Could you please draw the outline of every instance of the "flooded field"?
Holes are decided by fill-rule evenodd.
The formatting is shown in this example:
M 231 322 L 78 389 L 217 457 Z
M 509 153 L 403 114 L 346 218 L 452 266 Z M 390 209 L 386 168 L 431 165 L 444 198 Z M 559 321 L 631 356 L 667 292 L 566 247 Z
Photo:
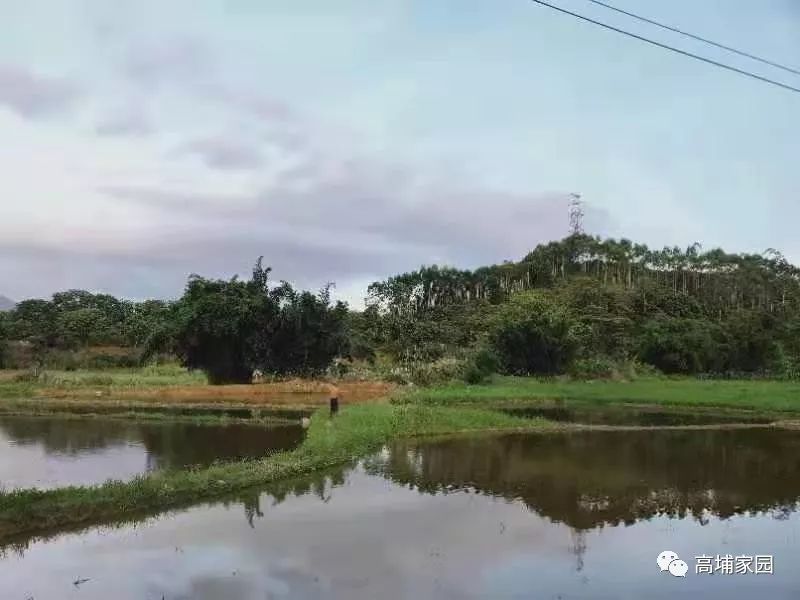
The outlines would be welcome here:
M 796 598 L 800 592 L 800 528 L 795 512 L 800 494 L 800 436 L 797 432 L 767 429 L 669 430 L 565 433 L 448 439 L 421 444 L 397 443 L 361 463 L 309 478 L 132 524 L 100 528 L 15 543 L 0 561 L 0 598 L 189 599 L 339 598 L 343 599 L 406 598 L 709 598 L 713 599 Z M 771 557 L 773 573 L 701 574 L 694 572 L 698 556 Z M 655 558 L 666 549 L 677 553 L 688 565 L 686 578 L 659 571 Z
M 126 479 L 148 471 L 209 464 L 217 460 L 229 460 L 261 457 L 271 451 L 291 449 L 301 442 L 303 434 L 300 426 L 281 426 L 268 428 L 244 424 L 213 425 L 163 421 L 137 422 L 130 420 L 0 416 L 0 485 L 7 489 L 22 487 L 52 488 L 65 485 L 101 483 L 110 478 Z
M 589 406 L 579 403 L 562 402 L 558 405 L 529 406 L 518 408 L 510 408 L 503 411 L 513 415 L 530 418 L 539 417 L 554 421 L 592 425 L 634 426 L 649 427 L 682 426 L 697 426 L 723 424 L 768 424 L 776 419 L 757 415 L 744 411 L 731 411 L 724 413 L 717 411 L 699 410 L 695 407 L 692 411 L 671 408 L 649 407 L 604 407 L 600 410 L 595 406 Z

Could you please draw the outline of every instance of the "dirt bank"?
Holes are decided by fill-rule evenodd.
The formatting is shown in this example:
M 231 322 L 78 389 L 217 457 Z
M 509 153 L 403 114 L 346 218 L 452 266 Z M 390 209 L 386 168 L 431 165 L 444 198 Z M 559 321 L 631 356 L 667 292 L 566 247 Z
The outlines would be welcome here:
M 141 402 L 204 404 L 229 403 L 252 405 L 322 405 L 327 403 L 330 397 L 337 396 L 344 403 L 363 403 L 383 401 L 396 386 L 381 382 L 338 382 L 334 384 L 322 381 L 291 380 L 285 382 L 244 385 L 200 385 L 145 387 L 90 386 L 72 389 L 64 388 L 43 388 L 36 391 L 35 397 L 54 399 L 64 398 L 118 401 L 123 400 L 134 400 Z

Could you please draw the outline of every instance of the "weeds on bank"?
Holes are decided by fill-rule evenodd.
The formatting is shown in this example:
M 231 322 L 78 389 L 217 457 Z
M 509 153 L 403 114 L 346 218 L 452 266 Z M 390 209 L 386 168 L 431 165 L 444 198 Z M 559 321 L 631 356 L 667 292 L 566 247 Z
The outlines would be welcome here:
M 23 489 L 0 493 L 0 538 L 26 532 L 70 526 L 83 522 L 96 522 L 156 508 L 165 509 L 188 502 L 221 496 L 237 490 L 311 472 L 359 458 L 379 448 L 392 438 L 486 430 L 528 430 L 542 427 L 544 421 L 523 419 L 491 411 L 471 408 L 452 409 L 430 406 L 359 405 L 346 407 L 336 418 L 328 418 L 324 410 L 313 415 L 306 440 L 297 450 L 273 454 L 260 460 L 219 464 L 204 469 L 158 472 L 137 477 L 127 482 L 111 481 L 99 486 L 73 486 L 51 490 Z

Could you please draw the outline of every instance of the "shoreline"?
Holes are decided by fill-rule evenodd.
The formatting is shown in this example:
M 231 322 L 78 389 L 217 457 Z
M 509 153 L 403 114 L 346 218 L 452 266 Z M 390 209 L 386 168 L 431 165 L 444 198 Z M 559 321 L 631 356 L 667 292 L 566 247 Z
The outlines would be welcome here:
M 95 486 L 71 486 L 49 490 L 19 489 L 0 493 L 0 546 L 5 544 L 4 540 L 25 534 L 79 525 L 83 523 L 120 519 L 132 514 L 155 509 L 166 510 L 184 504 L 202 501 L 346 463 L 363 457 L 393 439 L 464 432 L 497 431 L 536 431 L 549 427 L 545 421 L 519 418 L 488 410 L 371 404 L 347 406 L 334 418 L 329 418 L 322 409 L 313 415 L 306 439 L 299 448 L 252 461 L 216 464 L 204 469 L 156 472 L 136 477 L 129 481 L 111 481 Z
M 171 420 L 215 424 L 238 422 L 268 425 L 269 415 L 277 416 L 282 411 L 314 411 L 305 441 L 296 449 L 245 462 L 219 463 L 203 469 L 152 472 L 127 481 L 111 481 L 97 486 L 72 486 L 50 490 L 22 489 L 0 492 L 0 545 L 39 533 L 123 520 L 138 514 L 158 513 L 316 472 L 362 458 L 394 439 L 474 434 L 627 431 L 662 429 L 686 429 L 691 430 L 765 428 L 800 429 L 800 395 L 793 397 L 798 384 L 790 382 L 727 382 L 721 387 L 738 393 L 699 399 L 685 393 L 717 387 L 715 383 L 693 380 L 646 380 L 642 382 L 572 382 L 503 378 L 491 384 L 478 386 L 455 384 L 401 390 L 389 384 L 364 384 L 374 391 L 390 389 L 392 394 L 356 399 L 344 394 L 345 383 L 335 387 L 345 401 L 339 414 L 331 419 L 327 413 L 328 395 L 321 395 L 318 404 L 273 403 L 266 392 L 287 384 L 256 384 L 252 386 L 223 386 L 229 389 L 255 388 L 244 402 L 223 400 L 228 391 L 206 403 L 183 395 L 189 386 L 176 386 L 182 391 L 173 398 L 155 393 L 147 400 L 90 396 L 85 389 L 83 397 L 55 398 L 33 397 L 0 400 L 0 415 Z M 558 406 L 570 403 L 597 410 L 649 408 L 704 413 L 764 415 L 774 420 L 768 423 L 737 423 L 669 425 L 613 425 L 566 423 L 500 413 L 503 408 Z M 290 383 L 296 390 L 331 384 L 319 382 Z M 576 389 L 575 398 L 550 397 L 555 388 L 563 394 Z M 776 388 L 784 391 L 783 397 L 764 402 Z M 679 402 L 669 402 L 677 388 Z M 275 426 L 288 423 L 275 419 Z

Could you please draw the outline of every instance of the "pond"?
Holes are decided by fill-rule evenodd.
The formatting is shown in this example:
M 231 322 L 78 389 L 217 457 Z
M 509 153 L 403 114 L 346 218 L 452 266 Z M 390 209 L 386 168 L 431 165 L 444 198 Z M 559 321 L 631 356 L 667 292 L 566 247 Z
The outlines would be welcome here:
M 129 479 L 138 474 L 159 469 L 167 469 L 210 464 L 216 460 L 231 460 L 261 457 L 269 452 L 291 449 L 299 444 L 304 434 L 299 425 L 269 427 L 244 424 L 211 425 L 172 421 L 137 422 L 132 420 L 114 419 L 0 416 L 0 485 L 7 489 L 22 487 L 52 488 L 57 486 L 101 483 L 110 478 Z
M 596 425 L 653 427 L 676 426 L 698 426 L 720 424 L 766 424 L 777 420 L 774 418 L 754 415 L 746 411 L 735 411 L 721 412 L 713 410 L 695 410 L 690 411 L 672 408 L 625 406 L 619 407 L 602 407 L 592 406 L 577 402 L 561 402 L 554 405 L 540 405 L 504 409 L 505 413 L 528 418 L 539 417 L 554 421 Z
M 0 562 L 0 598 L 144 599 L 261 600 L 267 598 L 402 599 L 425 598 L 625 598 L 784 599 L 800 595 L 800 524 L 795 513 L 800 492 L 800 434 L 781 429 L 741 429 L 737 430 L 673 430 L 581 432 L 449 439 L 420 444 L 398 443 L 361 462 L 323 474 L 131 524 L 104 527 L 15 543 Z M 772 574 L 696 574 L 696 556 L 772 557 Z M 668 549 L 686 561 L 689 571 L 684 578 L 660 571 L 655 558 Z

